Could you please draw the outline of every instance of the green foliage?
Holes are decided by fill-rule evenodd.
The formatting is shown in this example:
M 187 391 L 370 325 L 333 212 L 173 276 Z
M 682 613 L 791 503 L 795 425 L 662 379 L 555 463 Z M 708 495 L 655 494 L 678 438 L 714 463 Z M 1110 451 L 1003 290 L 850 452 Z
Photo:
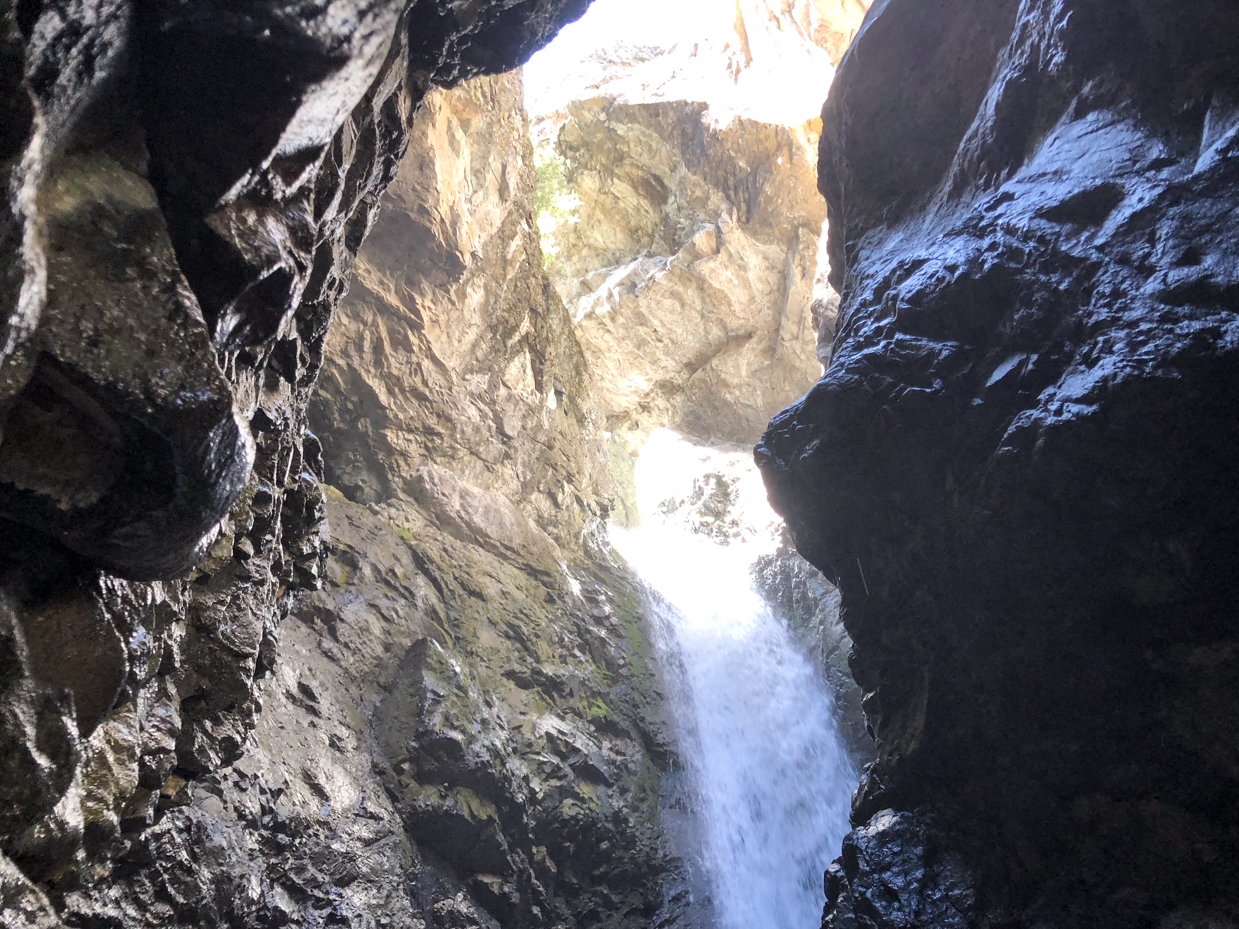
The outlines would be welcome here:
M 567 219 L 567 212 L 561 204 L 561 198 L 569 196 L 572 192 L 566 177 L 566 161 L 552 151 L 544 151 L 536 167 L 537 179 L 533 202 L 536 215 L 540 217 L 546 213 L 559 220 Z
M 601 698 L 596 698 L 584 702 L 585 715 L 587 720 L 604 719 L 610 715 L 610 711 Z
M 639 772 L 632 785 L 632 806 L 635 817 L 650 827 L 656 827 L 659 821 L 659 805 L 661 793 L 661 774 L 646 752 L 642 753 Z
M 549 139 L 538 144 L 535 150 L 535 161 L 537 180 L 533 200 L 536 226 L 539 232 L 545 265 L 548 271 L 555 261 L 559 251 L 556 241 L 556 234 L 560 227 L 577 222 L 576 212 L 579 202 L 567 176 L 567 162 L 554 149 Z

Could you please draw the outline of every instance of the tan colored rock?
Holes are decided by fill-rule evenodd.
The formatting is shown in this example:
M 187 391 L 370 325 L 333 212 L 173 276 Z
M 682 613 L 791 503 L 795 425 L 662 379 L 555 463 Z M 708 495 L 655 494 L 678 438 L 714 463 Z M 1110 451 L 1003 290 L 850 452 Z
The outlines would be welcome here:
M 677 877 L 659 821 L 660 788 L 671 754 L 636 584 L 594 531 L 605 512 L 605 448 L 593 435 L 586 369 L 570 318 L 546 278 L 533 218 L 534 171 L 517 75 L 433 93 L 415 123 L 410 147 L 359 260 L 353 290 L 336 315 L 313 413 L 329 477 L 354 499 L 327 488 L 333 555 L 323 568 L 321 590 L 298 597 L 263 661 L 271 671 L 253 698 L 253 730 L 240 761 L 187 783 L 176 774 L 158 794 L 159 821 L 133 840 L 159 887 L 173 887 L 177 910 L 201 912 L 201 924 L 285 926 L 324 912 L 344 926 L 567 926 L 602 920 L 618 929 L 644 929 L 674 892 Z M 112 720 L 91 741 L 89 801 L 136 774 L 133 761 L 110 748 Z M 133 929 L 167 924 L 140 894 L 123 889 L 105 903 Z M 228 639 L 259 647 L 254 628 L 230 624 Z M 97 913 L 94 901 L 79 901 L 80 915 Z
M 641 432 L 663 425 L 694 436 L 746 443 L 755 442 L 772 414 L 806 391 L 820 374 L 811 307 L 825 207 L 816 190 L 814 124 L 792 129 L 741 119 L 720 130 L 709 125 L 705 104 L 682 102 L 628 105 L 600 98 L 572 104 L 556 145 L 576 207 L 552 233 L 556 250 L 551 277 L 573 313 L 595 383 L 600 421 L 609 432 Z
M 297 617 L 325 635 L 289 642 L 285 665 L 313 669 L 317 650 L 339 666 L 340 683 L 328 673 L 307 682 L 338 739 L 374 752 L 373 771 L 341 765 L 330 742 L 304 744 L 315 772 L 289 779 L 305 816 L 319 803 L 332 824 L 381 782 L 385 803 L 374 807 L 376 827 L 393 835 L 389 855 L 429 855 L 450 878 L 424 905 L 443 925 L 573 925 L 584 913 L 601 914 L 617 926 L 640 929 L 673 881 L 657 810 L 666 740 L 638 593 L 598 533 L 610 493 L 604 448 L 594 426 L 587 367 L 572 321 L 545 274 L 533 206 L 536 178 L 518 74 L 433 93 L 415 123 L 409 152 L 387 194 L 328 342 L 313 418 L 322 440 L 327 477 L 353 499 L 330 498 L 337 547 L 322 594 L 301 599 Z M 385 892 L 379 867 L 367 870 L 356 903 Z M 298 751 L 278 741 L 266 713 L 258 731 L 271 737 L 273 763 Z M 296 696 L 303 682 L 290 680 L 283 691 L 304 712 Z
M 369 504 L 417 496 L 426 464 L 450 471 L 466 483 L 493 491 L 523 509 L 561 544 L 577 544 L 584 527 L 604 514 L 599 492 L 607 483 L 589 404 L 584 360 L 567 313 L 545 279 L 531 204 L 536 182 L 518 74 L 472 80 L 453 91 L 432 91 L 413 126 L 410 151 L 382 202 L 379 217 L 358 260 L 351 291 L 336 313 L 311 422 L 323 438 L 328 480 L 354 500 Z
M 783 0 L 784 8 L 791 7 L 793 13 L 800 22 L 807 21 L 813 41 L 820 47 L 826 50 L 832 61 L 837 64 L 859 29 L 872 0 Z

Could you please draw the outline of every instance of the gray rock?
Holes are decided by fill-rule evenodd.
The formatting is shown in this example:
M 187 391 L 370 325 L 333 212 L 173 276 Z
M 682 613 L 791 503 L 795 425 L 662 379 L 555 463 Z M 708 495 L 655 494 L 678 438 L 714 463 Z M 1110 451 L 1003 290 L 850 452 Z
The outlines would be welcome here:
M 185 837 L 228 814 L 229 807 L 196 812 L 200 786 L 239 757 L 264 708 L 257 690 L 277 659 L 277 630 L 296 593 L 322 584 L 327 533 L 321 444 L 307 429 L 306 410 L 322 359 L 323 339 L 382 191 L 395 174 L 415 107 L 430 85 L 513 67 L 585 6 L 578 0 L 534 0 L 476 5 L 462 18 L 450 4 L 334 1 L 313 8 L 268 2 L 236 4 L 94 0 L 90 2 L 9 4 L 0 11 L 0 420 L 0 593 L 3 609 L 0 721 L 6 800 L 0 844 L 5 860 L 5 918 L 41 920 L 45 902 L 58 912 L 107 912 L 121 923 L 180 918 L 207 899 L 191 889 L 152 890 L 153 861 L 190 861 L 201 843 Z M 250 906 L 254 884 L 241 864 L 203 914 Z M 225 857 L 249 841 L 242 833 L 208 846 Z

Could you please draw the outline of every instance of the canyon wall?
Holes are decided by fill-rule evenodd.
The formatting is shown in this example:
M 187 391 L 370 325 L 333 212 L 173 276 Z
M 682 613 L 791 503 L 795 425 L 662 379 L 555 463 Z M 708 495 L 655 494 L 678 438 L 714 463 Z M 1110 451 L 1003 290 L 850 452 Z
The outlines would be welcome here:
M 135 833 L 108 876 L 66 896 L 70 922 L 107 921 L 125 926 L 334 924 L 451 927 L 648 924 L 673 891 L 659 816 L 660 779 L 670 758 L 637 592 L 599 533 L 604 458 L 589 423 L 588 386 L 566 314 L 545 279 L 531 217 L 534 174 L 517 73 L 429 92 L 411 125 L 407 150 L 355 265 L 353 287 L 335 311 L 310 420 L 323 452 L 331 542 L 320 591 L 296 597 L 272 644 L 271 673 L 254 688 L 256 722 L 239 761 L 180 783 L 153 827 Z
M 771 494 L 801 553 L 841 587 L 853 662 L 879 752 L 853 801 L 853 830 L 826 878 L 825 927 L 966 926 L 1232 926 L 1239 914 L 1234 874 L 1239 857 L 1236 595 L 1237 303 L 1239 14 L 1229 3 L 889 0 L 874 6 L 840 68 L 822 117 L 821 186 L 829 204 L 831 280 L 843 294 L 834 358 L 821 383 L 772 422 L 756 452 Z
M 747 445 L 756 440 L 773 413 L 809 388 L 821 372 L 818 361 L 828 358 L 835 302 L 817 268 L 825 206 L 815 192 L 821 91 L 867 8 L 865 0 L 706 0 L 689 12 L 678 10 L 638 30 L 619 6 L 594 8 L 580 48 L 560 43 L 526 66 L 527 85 L 541 176 L 539 225 L 552 279 L 574 316 L 589 366 L 595 371 L 600 422 L 625 448 L 638 445 L 651 429 L 663 425 L 693 436 Z M 613 461 L 631 453 L 615 450 Z
M 812 127 L 795 129 L 740 119 L 721 129 L 710 126 L 707 104 L 684 101 L 628 105 L 601 98 L 571 104 L 554 146 L 576 205 L 555 230 L 551 277 L 575 318 L 582 346 L 595 379 L 601 424 L 608 432 L 640 432 L 662 425 L 697 437 L 751 443 L 777 408 L 806 391 L 820 374 L 811 309 L 825 206 L 814 193 L 815 177 L 811 157 Z
M 340 788 L 332 765 L 289 772 L 283 730 L 317 729 L 308 757 L 356 767 L 339 782 L 373 785 L 366 757 L 348 754 L 359 727 L 347 702 L 375 699 L 374 688 L 396 647 L 376 635 L 333 656 L 329 637 L 280 626 L 298 594 L 324 583 L 328 508 L 349 520 L 349 504 L 324 497 L 321 446 L 305 420 L 329 322 L 384 188 L 396 173 L 414 110 L 429 86 L 514 67 L 586 4 L 553 0 L 472 4 L 333 1 L 315 6 L 149 3 L 106 0 L 76 5 L 29 3 L 0 9 L 0 121 L 6 197 L 0 216 L 0 403 L 4 419 L 0 456 L 0 639 L 4 653 L 0 687 L 0 891 L 7 925 L 213 924 L 409 920 L 409 851 L 381 790 Z M 436 600 L 424 598 L 401 549 L 361 567 L 412 585 L 405 623 L 385 632 L 397 644 L 426 639 Z M 536 856 L 543 845 L 516 848 L 480 881 L 505 900 L 512 880 L 551 884 Z M 562 615 L 580 615 L 593 590 L 542 558 L 545 585 L 571 590 Z M 423 480 L 447 523 L 463 491 L 432 470 Z M 375 867 L 362 877 L 348 871 L 339 843 L 371 850 Z M 467 813 L 492 825 L 523 810 L 480 800 Z M 422 681 L 446 673 L 427 645 Z M 327 592 L 355 606 L 332 567 Z M 504 528 L 523 531 L 513 512 L 490 512 Z M 303 656 L 273 677 L 281 649 Z M 405 903 L 374 909 L 373 900 L 399 891 Z M 627 766 L 597 765 L 619 784 Z M 248 762 L 240 756 L 255 737 L 264 744 Z M 362 653 L 343 675 L 321 662 L 349 662 Z M 443 582 L 435 596 L 451 600 L 457 588 Z M 333 800 L 360 798 L 345 814 Z
M 311 420 L 323 441 L 327 479 L 354 501 L 399 510 L 402 503 L 423 495 L 424 475 L 443 469 L 516 503 L 562 546 L 581 551 L 584 532 L 604 517 L 608 490 L 602 441 L 595 426 L 589 372 L 568 313 L 547 280 L 533 212 L 536 178 L 518 74 L 430 96 L 414 125 L 412 143 L 423 157 L 406 159 L 385 197 L 386 214 L 377 222 L 357 264 L 349 296 L 333 323 Z

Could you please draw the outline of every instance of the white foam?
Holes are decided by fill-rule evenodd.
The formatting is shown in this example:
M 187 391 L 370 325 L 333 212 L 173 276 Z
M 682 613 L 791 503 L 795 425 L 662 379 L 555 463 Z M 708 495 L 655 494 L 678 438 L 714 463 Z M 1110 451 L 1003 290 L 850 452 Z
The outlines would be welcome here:
M 838 736 L 833 701 L 824 681 L 781 622 L 751 587 L 749 568 L 758 556 L 772 547 L 777 518 L 769 509 L 758 473 L 743 453 L 699 447 L 660 429 L 643 449 L 635 472 L 642 529 L 612 531 L 615 544 L 642 577 L 666 601 L 655 600 L 655 644 L 665 669 L 681 668 L 684 677 L 666 682 L 683 744 L 682 753 L 695 789 L 704 842 L 699 862 L 710 883 L 715 922 L 720 929 L 806 929 L 818 923 L 824 899 L 821 874 L 840 849 L 856 774 Z M 743 523 L 760 528 L 724 547 L 659 513 L 659 504 L 669 497 L 687 495 L 696 477 L 713 471 L 739 477 L 739 514 Z

